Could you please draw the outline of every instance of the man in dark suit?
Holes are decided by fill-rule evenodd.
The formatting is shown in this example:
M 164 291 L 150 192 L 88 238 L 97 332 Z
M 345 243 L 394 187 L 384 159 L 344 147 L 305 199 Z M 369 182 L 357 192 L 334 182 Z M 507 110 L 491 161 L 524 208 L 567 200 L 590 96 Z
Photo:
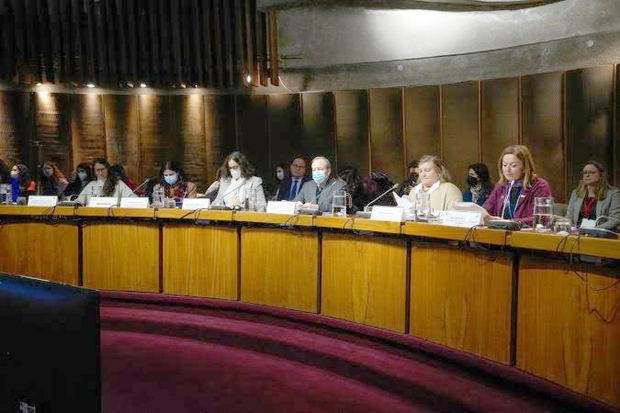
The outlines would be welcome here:
M 302 203 L 302 209 L 317 209 L 322 212 L 327 212 L 331 211 L 332 199 L 336 191 L 341 191 L 345 189 L 346 183 L 336 178 L 331 178 L 331 163 L 327 158 L 320 156 L 313 159 L 311 163 L 312 171 L 312 179 L 306 182 L 294 200 Z
M 289 177 L 283 180 L 279 186 L 277 198 L 278 201 L 290 201 L 294 200 L 305 182 L 312 179 L 306 176 L 306 162 L 304 158 L 300 157 L 296 157 L 292 162 L 289 169 L 290 173 Z

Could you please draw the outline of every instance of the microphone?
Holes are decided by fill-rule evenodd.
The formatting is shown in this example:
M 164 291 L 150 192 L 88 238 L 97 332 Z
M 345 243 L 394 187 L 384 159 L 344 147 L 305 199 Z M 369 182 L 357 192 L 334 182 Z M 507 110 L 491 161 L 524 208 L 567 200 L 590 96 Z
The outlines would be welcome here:
M 511 181 L 507 192 L 505 196 L 501 213 L 500 217 L 502 218 L 504 217 L 504 213 L 507 205 L 510 201 L 510 195 L 515 181 Z
M 368 207 L 369 207 L 378 200 L 385 196 L 385 195 L 389 193 L 397 188 L 399 184 L 395 184 L 387 190 L 381 194 L 364 206 L 364 212 L 368 212 Z
M 150 182 L 153 178 L 154 177 L 149 177 L 151 178 L 148 178 L 142 183 L 132 191 L 133 193 L 137 195 L 136 192 L 137 191 Z

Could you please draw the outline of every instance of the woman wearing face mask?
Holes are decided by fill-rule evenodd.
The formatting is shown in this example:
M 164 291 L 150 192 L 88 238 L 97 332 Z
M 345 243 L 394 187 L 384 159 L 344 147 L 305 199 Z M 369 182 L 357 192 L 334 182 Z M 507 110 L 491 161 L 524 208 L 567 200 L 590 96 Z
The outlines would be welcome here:
M 252 194 L 256 194 L 256 202 L 261 205 L 265 205 L 266 203 L 262 185 L 262 178 L 253 175 L 254 169 L 247 159 L 242 153 L 235 151 L 226 157 L 223 164 L 220 169 L 220 182 L 218 192 L 214 202 L 215 205 L 222 204 L 231 208 L 244 206 L 248 197 Z
M 418 174 L 419 182 L 410 192 L 409 197 L 414 201 L 418 193 L 428 193 L 430 203 L 429 208 L 436 211 L 447 210 L 451 208 L 454 203 L 462 201 L 462 195 L 460 190 L 453 184 L 449 182 L 450 176 L 443 162 L 438 156 L 430 155 L 424 155 L 419 161 Z
M 605 168 L 598 161 L 590 160 L 584 166 L 582 170 L 582 178 L 577 187 L 572 193 L 568 205 L 566 217 L 570 220 L 572 225 L 579 227 L 582 223 L 583 219 L 596 220 L 600 218 L 597 227 L 616 231 L 620 231 L 620 190 L 609 185 Z
M 482 207 L 487 210 L 490 216 L 485 216 L 485 220 L 492 219 L 510 219 L 532 226 L 533 220 L 534 198 L 539 197 L 547 197 L 552 196 L 548 182 L 536 174 L 533 158 L 528 148 L 522 145 L 512 145 L 504 149 L 499 159 L 497 166 L 500 179 Z
M 463 194 L 463 201 L 468 202 L 473 202 L 481 206 L 487 198 L 492 190 L 492 187 L 490 183 L 489 172 L 487 166 L 482 163 L 476 163 L 468 166 L 468 174 L 467 181 L 469 188 Z
M 113 197 L 117 198 L 128 197 L 134 197 L 136 196 L 130 188 L 125 184 L 115 175 L 109 172 L 110 166 L 108 162 L 102 158 L 94 160 L 92 168 L 97 178 L 87 184 L 78 197 L 78 202 L 85 204 L 88 197 Z
M 39 177 L 39 183 L 38 187 L 40 195 L 56 196 L 61 197 L 68 185 L 68 182 L 65 176 L 55 163 L 51 162 L 45 162 L 41 169 L 41 173 Z
M 71 179 L 67 187 L 64 192 L 64 195 L 68 197 L 73 196 L 77 196 L 83 191 L 87 184 L 93 180 L 93 175 L 91 165 L 87 163 L 80 163 L 72 174 Z
M 275 184 L 275 191 L 269 191 L 269 193 L 274 194 L 269 196 L 269 200 L 277 200 L 279 195 L 280 187 L 281 183 L 286 179 L 286 173 L 287 165 L 284 163 L 280 163 L 275 167 L 273 176 Z
M 10 171 L 10 181 L 12 189 L 12 200 L 15 204 L 19 197 L 26 197 L 36 193 L 36 182 L 31 179 L 27 166 L 23 164 L 15 164 Z
M 166 198 L 175 199 L 175 201 L 180 201 L 185 198 L 196 198 L 197 186 L 193 183 L 187 180 L 183 171 L 177 163 L 173 161 L 167 161 L 160 167 L 159 176 L 160 183 L 156 184 L 154 188 L 154 192 L 163 187 L 164 191 L 164 195 Z

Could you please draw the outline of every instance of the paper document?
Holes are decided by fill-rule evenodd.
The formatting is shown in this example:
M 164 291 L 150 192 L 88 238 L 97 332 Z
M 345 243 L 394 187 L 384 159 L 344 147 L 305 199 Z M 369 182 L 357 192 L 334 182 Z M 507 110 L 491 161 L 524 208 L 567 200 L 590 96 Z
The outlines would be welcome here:
M 475 203 L 471 202 L 455 202 L 452 207 L 451 209 L 457 211 L 466 212 L 470 212 L 479 213 L 483 216 L 489 215 L 487 211 L 483 208 Z

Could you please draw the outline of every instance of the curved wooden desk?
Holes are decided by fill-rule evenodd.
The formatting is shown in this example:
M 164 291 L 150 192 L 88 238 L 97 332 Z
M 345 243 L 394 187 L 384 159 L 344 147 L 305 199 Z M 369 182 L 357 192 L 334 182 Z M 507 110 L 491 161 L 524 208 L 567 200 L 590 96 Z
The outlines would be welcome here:
M 322 314 L 425 339 L 518 368 L 620 408 L 620 326 L 619 241 L 493 230 L 480 228 L 474 230 L 419 223 L 394 223 L 348 218 L 275 215 L 251 212 L 132 209 L 0 207 L 0 271 L 30 275 L 55 281 L 99 289 L 138 291 L 236 300 Z M 584 255 L 588 263 L 568 263 Z

